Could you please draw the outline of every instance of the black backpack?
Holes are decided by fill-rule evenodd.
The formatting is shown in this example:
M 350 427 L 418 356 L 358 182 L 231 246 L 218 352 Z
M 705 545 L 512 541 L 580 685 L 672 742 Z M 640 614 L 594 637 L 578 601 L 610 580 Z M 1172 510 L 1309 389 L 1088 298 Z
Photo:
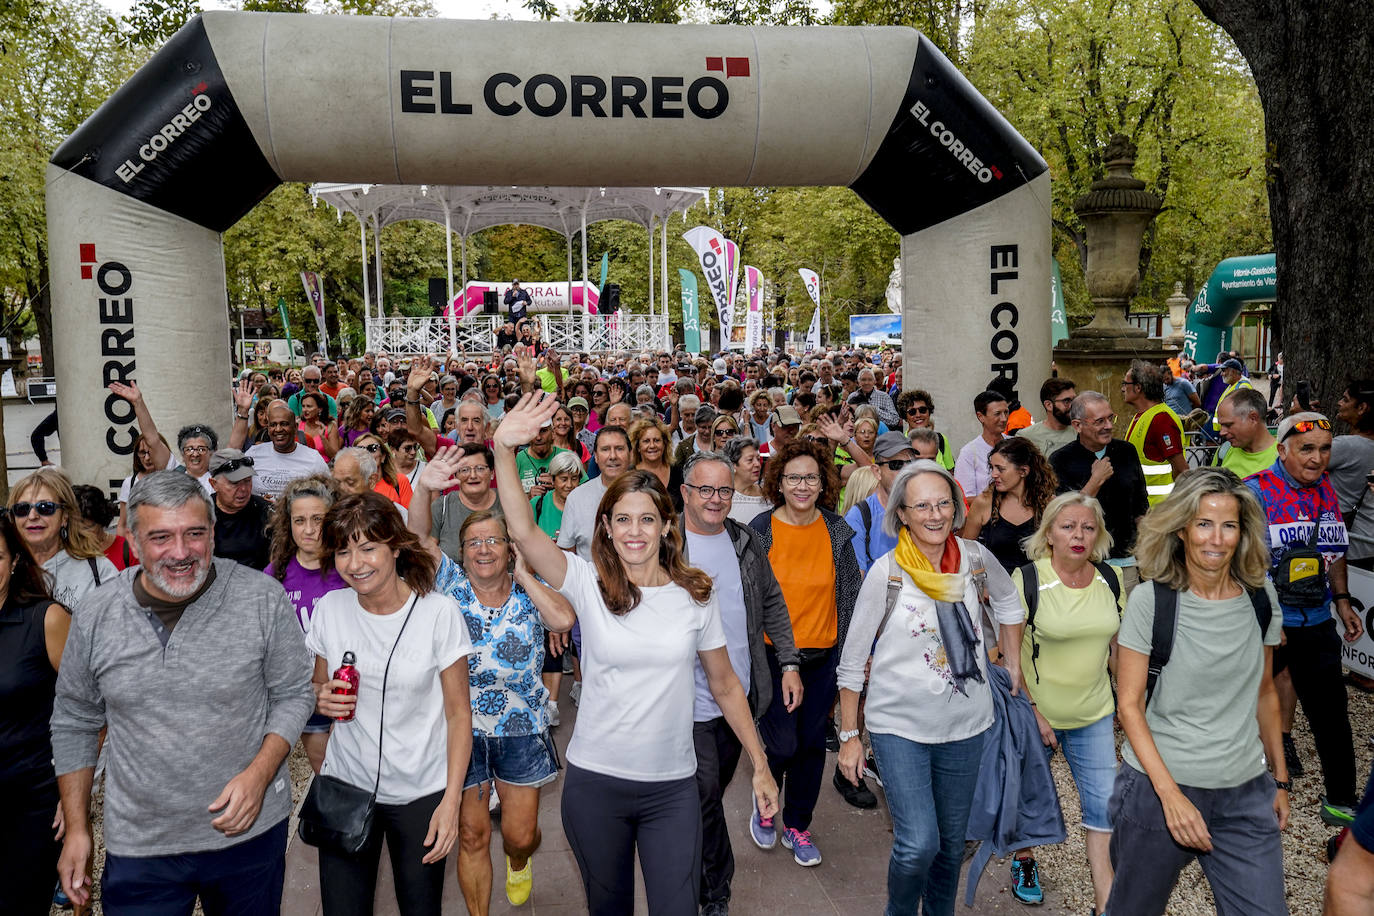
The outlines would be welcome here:
M 1039 645 L 1036 639 L 1035 618 L 1038 606 L 1038 574 L 1035 563 L 1031 562 L 1020 567 L 1023 585 L 1023 591 L 1027 610 L 1026 627 L 1030 630 L 1032 645 L 1032 664 L 1037 684 L 1039 680 L 1037 661 L 1039 653 Z M 1121 596 L 1121 587 L 1119 578 L 1113 568 L 1104 561 L 1097 561 L 1092 564 L 1097 571 L 1108 584 L 1113 594 L 1115 602 L 1119 604 Z
M 1154 581 L 1154 617 L 1146 686 L 1146 705 L 1150 702 L 1161 671 L 1170 659 L 1177 625 L 1178 592 L 1162 583 Z M 1272 607 L 1267 591 L 1263 587 L 1248 591 L 1259 627 L 1262 641 L 1268 630 L 1272 615 Z
M 1319 513 L 1312 513 L 1319 517 L 1314 519 L 1311 532 L 1308 538 L 1291 543 L 1279 556 L 1270 575 L 1281 603 L 1292 607 L 1303 608 L 1318 608 L 1326 605 L 1327 576 L 1325 559 L 1317 547 L 1320 523 Z

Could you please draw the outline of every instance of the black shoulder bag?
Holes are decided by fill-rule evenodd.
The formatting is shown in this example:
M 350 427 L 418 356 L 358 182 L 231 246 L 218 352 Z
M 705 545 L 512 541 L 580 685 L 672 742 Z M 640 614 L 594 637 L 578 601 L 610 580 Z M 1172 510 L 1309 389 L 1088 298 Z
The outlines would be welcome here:
M 384 672 L 379 720 L 377 779 L 372 790 L 354 786 L 336 777 L 321 774 L 315 777 L 300 810 L 298 832 L 302 842 L 341 855 L 354 855 L 361 851 L 371 834 L 377 793 L 380 783 L 384 726 L 384 707 L 386 683 L 391 661 L 418 599 L 418 594 L 412 600 L 388 659 Z

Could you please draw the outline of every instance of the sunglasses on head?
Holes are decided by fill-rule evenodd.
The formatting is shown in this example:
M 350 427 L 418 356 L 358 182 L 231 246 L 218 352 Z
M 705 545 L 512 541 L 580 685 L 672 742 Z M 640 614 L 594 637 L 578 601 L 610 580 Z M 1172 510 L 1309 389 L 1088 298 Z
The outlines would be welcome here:
M 65 508 L 65 504 L 50 500 L 41 500 L 34 502 L 17 502 L 9 511 L 16 518 L 23 518 L 28 516 L 31 511 L 36 511 L 41 516 L 50 517 L 56 514 L 59 509 Z
M 212 472 L 212 476 L 223 474 L 231 473 L 243 467 L 253 468 L 254 462 L 254 458 L 246 456 L 245 457 L 231 460 L 225 462 L 216 467 Z
M 1328 431 L 1332 431 L 1332 425 L 1330 421 L 1325 418 L 1314 420 L 1306 420 L 1295 423 L 1283 436 L 1284 440 L 1294 435 L 1304 434 L 1317 429 Z

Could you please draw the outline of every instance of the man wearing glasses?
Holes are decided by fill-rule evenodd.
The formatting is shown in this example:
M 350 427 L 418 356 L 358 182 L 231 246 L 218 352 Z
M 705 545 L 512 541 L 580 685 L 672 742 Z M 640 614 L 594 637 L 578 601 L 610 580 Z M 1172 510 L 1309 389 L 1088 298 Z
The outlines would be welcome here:
M 1274 651 L 1273 670 L 1279 693 L 1285 751 L 1293 750 L 1290 734 L 1298 700 L 1308 720 L 1322 767 L 1325 791 L 1318 812 L 1323 822 L 1336 827 L 1348 826 L 1354 820 L 1354 807 L 1358 800 L 1353 742 L 1342 670 L 1342 648 L 1330 607 L 1334 604 L 1347 643 L 1357 642 L 1363 631 L 1360 615 L 1353 610 L 1348 590 L 1346 557 L 1348 538 L 1337 495 L 1327 472 L 1333 439 L 1330 420 L 1316 412 L 1300 412 L 1285 418 L 1276 430 L 1278 462 L 1243 481 L 1258 497 L 1268 523 L 1272 564 L 1271 574 L 1283 613 L 1284 644 Z M 1285 575 L 1285 554 L 1291 549 L 1314 545 L 1324 561 L 1292 560 L 1305 566 L 1308 576 Z
M 887 432 L 878 436 L 873 447 L 874 464 L 878 475 L 878 489 L 863 501 L 853 506 L 845 516 L 845 520 L 855 532 L 852 542 L 860 570 L 866 573 L 873 561 L 895 548 L 897 540 L 883 530 L 882 524 L 892 484 L 903 467 L 918 456 L 912 444 L 905 436 L 897 432 Z
M 1077 393 L 1075 383 L 1067 378 L 1051 377 L 1044 382 L 1040 389 L 1040 399 L 1045 412 L 1045 419 L 1017 431 L 1016 435 L 1029 441 L 1048 459 L 1054 452 L 1078 438 L 1068 411 Z
M 292 412 L 299 418 L 301 411 L 300 396 L 305 393 L 315 393 L 322 394 L 327 398 L 330 417 L 339 417 L 338 406 L 336 400 L 326 392 L 322 391 L 322 372 L 318 366 L 307 366 L 302 371 L 302 390 L 292 395 L 287 403 Z
M 728 517 L 733 498 L 734 466 L 719 453 L 697 452 L 684 464 L 681 492 L 684 510 L 678 523 L 684 539 L 683 559 L 708 573 L 714 581 L 731 666 L 747 690 L 751 712 L 755 719 L 771 706 L 773 688 L 765 647 L 765 636 L 773 645 L 782 668 L 781 685 L 785 707 L 789 713 L 801 703 L 803 691 L 790 619 L 780 587 L 769 562 L 767 550 L 756 533 Z M 704 670 L 696 664 L 693 735 L 697 761 L 696 780 L 701 808 L 702 832 L 702 878 L 698 897 L 702 914 L 727 914 L 734 861 L 721 799 L 739 764 L 742 747 L 710 694 Z
M 1078 491 L 1096 498 L 1102 505 L 1108 530 L 1114 539 L 1109 558 L 1126 562 L 1112 564 L 1135 568 L 1132 554 L 1138 521 L 1149 509 L 1144 476 L 1136 449 L 1124 440 L 1113 438 L 1113 427 L 1116 417 L 1107 398 L 1099 392 L 1088 390 L 1078 395 L 1072 403 L 1069 413 L 1077 438 L 1050 455 L 1050 463 L 1058 478 L 1058 492 Z M 1128 574 L 1125 578 L 1128 590 L 1135 582 Z

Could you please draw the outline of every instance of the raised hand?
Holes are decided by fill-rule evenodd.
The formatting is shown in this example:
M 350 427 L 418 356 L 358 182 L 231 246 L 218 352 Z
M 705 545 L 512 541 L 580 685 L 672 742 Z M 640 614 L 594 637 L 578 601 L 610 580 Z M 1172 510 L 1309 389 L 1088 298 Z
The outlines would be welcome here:
M 538 388 L 537 371 L 534 359 L 530 352 L 522 350 L 517 357 L 517 368 L 523 390 L 530 391 Z
M 235 387 L 233 397 L 236 410 L 236 414 L 246 414 L 251 409 L 253 402 L 253 393 L 250 379 L 240 379 Z
M 117 396 L 135 405 L 139 404 L 142 400 L 142 396 L 140 391 L 135 382 L 125 384 L 118 382 L 112 382 L 106 387 Z
M 457 463 L 465 455 L 458 446 L 447 446 L 438 449 L 422 470 L 416 483 L 433 493 L 439 493 L 459 485 L 460 481 L 457 475 Z
M 845 427 L 832 415 L 822 415 L 817 422 L 818 429 L 829 439 L 839 444 L 847 442 L 850 436 Z
M 545 423 L 551 419 L 559 406 L 557 399 L 540 391 L 534 391 L 524 395 L 513 409 L 506 412 L 494 434 L 494 442 L 496 446 L 512 450 L 531 442 Z
M 417 396 L 430 381 L 433 369 L 433 361 L 429 356 L 421 355 L 413 358 L 407 381 L 407 388 L 412 396 Z

